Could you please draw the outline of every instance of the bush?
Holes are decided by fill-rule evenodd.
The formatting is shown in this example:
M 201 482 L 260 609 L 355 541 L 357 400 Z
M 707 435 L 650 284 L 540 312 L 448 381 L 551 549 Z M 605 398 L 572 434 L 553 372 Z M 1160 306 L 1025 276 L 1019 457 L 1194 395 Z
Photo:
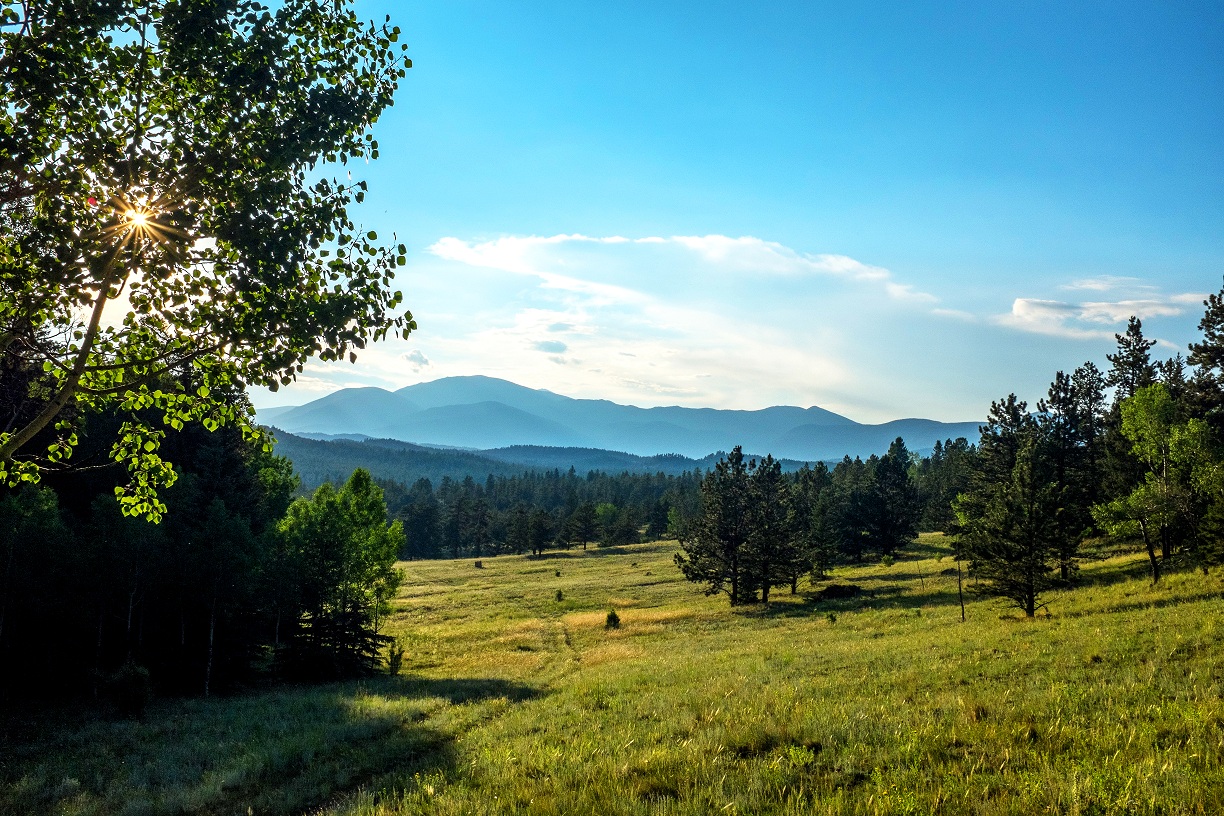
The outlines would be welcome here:
M 483 564 L 482 560 L 476 560 L 474 563 L 474 567 L 477 569 L 483 569 Z
M 620 619 L 618 614 L 614 609 L 610 609 L 607 614 L 605 626 L 606 629 L 620 629 Z
M 562 590 L 558 589 L 555 593 L 555 600 L 559 602 L 564 600 L 564 596 Z
M 148 669 L 129 659 L 115 672 L 108 677 L 107 687 L 110 696 L 122 716 L 133 719 L 140 717 L 153 697 L 153 690 Z
M 396 638 L 393 642 L 388 645 L 388 654 L 387 663 L 388 673 L 392 676 L 398 676 L 401 670 L 406 652 L 406 646 L 402 638 Z

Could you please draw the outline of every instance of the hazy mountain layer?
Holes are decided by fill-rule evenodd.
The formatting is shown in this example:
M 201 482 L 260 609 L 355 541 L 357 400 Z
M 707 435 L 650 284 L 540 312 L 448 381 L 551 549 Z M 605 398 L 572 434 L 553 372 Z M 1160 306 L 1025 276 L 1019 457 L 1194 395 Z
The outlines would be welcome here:
M 575 399 L 483 376 L 445 378 L 392 392 L 377 388 L 344 389 L 302 406 L 269 411 L 268 423 L 294 434 L 360 435 L 431 445 L 484 449 L 526 446 L 599 449 L 649 457 L 671 453 L 698 460 L 740 444 L 747 450 L 802 461 L 826 460 L 883 453 L 893 439 L 901 435 L 912 450 L 928 450 L 935 441 L 964 436 L 976 442 L 978 422 L 944 423 L 919 419 L 903 419 L 879 425 L 865 425 L 818 407 L 804 408 L 781 406 L 752 411 L 668 407 L 642 408 L 600 400 Z

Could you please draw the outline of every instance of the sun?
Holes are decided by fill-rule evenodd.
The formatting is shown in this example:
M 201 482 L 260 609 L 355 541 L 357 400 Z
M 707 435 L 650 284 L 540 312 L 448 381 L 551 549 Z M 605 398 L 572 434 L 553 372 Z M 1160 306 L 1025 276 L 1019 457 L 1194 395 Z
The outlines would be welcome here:
M 130 226 L 137 228 L 145 228 L 149 225 L 150 219 L 149 214 L 142 210 L 129 210 L 124 214 Z

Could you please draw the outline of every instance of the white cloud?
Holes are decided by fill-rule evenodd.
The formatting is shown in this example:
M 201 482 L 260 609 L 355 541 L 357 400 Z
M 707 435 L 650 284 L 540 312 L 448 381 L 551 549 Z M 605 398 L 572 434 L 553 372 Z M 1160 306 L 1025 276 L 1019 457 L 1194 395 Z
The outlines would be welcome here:
M 909 284 L 894 281 L 890 270 L 866 264 L 845 255 L 801 253 L 783 245 L 751 236 L 733 237 L 722 235 L 627 238 L 621 236 L 595 237 L 578 234 L 549 236 L 505 236 L 486 242 L 471 242 L 453 237 L 442 238 L 427 249 L 438 257 L 475 266 L 537 276 L 553 287 L 578 291 L 598 291 L 611 298 L 624 298 L 628 292 L 619 287 L 597 288 L 597 284 L 550 270 L 557 260 L 554 251 L 566 245 L 669 245 L 684 248 L 706 263 L 708 272 L 720 275 L 741 273 L 785 276 L 826 275 L 859 282 L 878 283 L 889 298 L 914 303 L 935 303 L 938 298 Z
M 485 241 L 442 238 L 406 269 L 399 282 L 421 327 L 410 339 L 376 344 L 362 352 L 357 366 L 309 367 L 311 377 L 394 388 L 444 376 L 484 374 L 575 397 L 607 399 L 637 405 L 684 404 L 689 406 L 754 409 L 773 404 L 819 405 L 863 421 L 883 421 L 907 415 L 959 420 L 982 415 L 992 397 L 1025 387 L 1016 374 L 1055 346 L 1039 336 L 1091 341 L 1090 355 L 1101 363 L 1131 313 L 1145 317 L 1145 329 L 1177 340 L 1198 310 L 1199 295 L 1164 295 L 1132 285 L 1100 295 L 1119 281 L 1076 282 L 1090 299 L 1017 297 L 1008 315 L 992 316 L 977 303 L 987 293 L 958 289 L 956 309 L 941 302 L 921 284 L 845 255 L 804 253 L 760 238 L 716 235 L 631 238 L 566 235 L 508 236 Z M 985 372 L 970 379 L 962 375 L 970 367 Z M 1060 358 L 1047 366 L 1051 371 L 1069 364 Z M 1031 375 L 1044 386 L 1050 373 Z
M 1095 301 L 1077 303 L 1029 298 L 1015 298 L 1010 313 L 996 317 L 998 323 L 1019 330 L 1071 339 L 1090 340 L 1113 340 L 1116 332 L 1124 327 L 1132 314 L 1143 320 L 1154 318 L 1179 317 L 1186 313 L 1187 304 L 1198 301 L 1200 296 L 1192 294 L 1178 294 L 1165 297 L 1139 300 Z M 1177 346 L 1161 340 L 1162 345 Z
M 1150 290 L 1156 288 L 1142 283 L 1139 278 L 1128 276 L 1101 275 L 1096 277 L 1076 280 L 1059 288 L 1072 291 L 1097 291 L 1102 292 L 1123 289 L 1133 290 L 1137 289 Z
M 407 362 L 413 371 L 418 372 L 422 370 L 430 365 L 430 361 L 420 349 L 414 349 L 402 355 L 402 359 Z

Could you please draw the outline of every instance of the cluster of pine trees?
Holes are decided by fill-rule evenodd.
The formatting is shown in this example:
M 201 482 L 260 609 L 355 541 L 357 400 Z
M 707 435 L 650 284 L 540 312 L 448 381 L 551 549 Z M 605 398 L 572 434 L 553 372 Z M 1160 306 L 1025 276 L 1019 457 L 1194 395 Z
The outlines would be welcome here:
M 707 594 L 726 592 L 732 605 L 768 601 L 771 589 L 785 586 L 795 593 L 800 578 L 807 573 L 818 579 L 841 560 L 861 561 L 869 555 L 889 557 L 914 538 L 925 512 L 920 479 L 931 484 L 930 496 L 940 496 L 935 486 L 952 478 L 940 444 L 938 458 L 916 459 L 898 437 L 884 456 L 872 456 L 866 461 L 847 457 L 831 470 L 823 462 L 784 476 L 778 461 L 767 455 L 762 461 L 747 460 L 738 446 L 700 483 L 700 511 L 681 534 L 676 563 L 689 580 L 704 584 Z M 947 443 L 947 449 L 969 451 L 967 441 Z M 925 470 L 915 473 L 917 463 Z
M 1189 346 L 1190 356 L 1155 362 L 1149 352 L 1156 342 L 1143 337 L 1141 320 L 1132 316 L 1105 373 L 1089 361 L 1069 376 L 1060 371 L 1033 413 L 1013 394 L 993 405 L 980 442 L 970 485 L 953 502 L 959 551 L 989 590 L 1011 601 L 1031 617 L 1043 604 L 1042 596 L 1050 587 L 1071 585 L 1086 542 L 1101 536 L 1140 543 L 1147 556 L 1153 583 L 1169 568 L 1183 566 L 1205 569 L 1224 561 L 1224 392 L 1224 294 L 1206 300 L 1206 312 L 1199 325 L 1204 339 Z
M 160 693 L 207 694 L 277 679 L 320 679 L 364 673 L 379 663 L 387 639 L 378 630 L 401 576 L 393 565 L 404 540 L 400 525 L 388 523 L 381 490 L 365 471 L 357 471 L 342 488 L 322 487 L 312 497 L 293 499 L 298 483 L 290 461 L 271 455 L 230 427 L 208 432 L 194 425 L 166 437 L 162 447 L 177 465 L 177 482 L 164 492 L 167 511 L 159 524 L 123 515 L 113 490 L 127 475 L 113 466 L 91 467 L 91 442 L 86 438 L 76 468 L 45 471 L 43 483 L 0 490 L 0 697 L 56 694 L 108 696 L 136 702 L 155 688 Z M 109 438 L 99 424 L 118 420 L 100 415 L 88 426 L 100 440 Z
M 407 559 L 481 557 L 506 553 L 541 553 L 547 550 L 597 543 L 606 547 L 638 542 L 642 536 L 659 537 L 666 533 L 670 517 L 696 504 L 697 487 L 704 475 L 699 471 L 680 475 L 624 473 L 613 475 L 593 471 L 581 477 L 572 468 L 567 472 L 553 470 L 506 477 L 489 474 L 482 484 L 469 476 L 460 481 L 444 477 L 436 488 L 429 479 L 420 479 L 410 486 L 382 481 L 390 514 L 403 524 L 406 540 L 401 556 Z
M 1034 410 L 1013 394 L 993 404 L 976 446 L 963 439 L 937 444 L 929 457 L 912 456 L 899 438 L 885 455 L 864 461 L 846 459 L 830 471 L 822 463 L 785 477 L 772 457 L 747 462 L 738 447 L 700 483 L 700 511 L 684 530 L 676 563 L 690 580 L 704 584 L 708 594 L 725 591 L 733 604 L 768 601 L 771 588 L 789 585 L 793 592 L 804 573 L 818 580 L 837 562 L 889 557 L 920 530 L 948 531 L 980 588 L 1009 601 L 1030 616 L 1043 606 L 1043 593 L 1056 586 L 1072 586 L 1087 543 L 1105 538 L 1137 543 L 1147 554 L 1153 583 L 1171 566 L 1210 567 L 1224 560 L 1224 292 L 1209 297 L 1200 327 L 1204 339 L 1189 346 L 1189 357 L 1154 361 L 1139 318 L 1132 317 L 1104 371 L 1089 361 L 1069 375 L 1060 371 Z

